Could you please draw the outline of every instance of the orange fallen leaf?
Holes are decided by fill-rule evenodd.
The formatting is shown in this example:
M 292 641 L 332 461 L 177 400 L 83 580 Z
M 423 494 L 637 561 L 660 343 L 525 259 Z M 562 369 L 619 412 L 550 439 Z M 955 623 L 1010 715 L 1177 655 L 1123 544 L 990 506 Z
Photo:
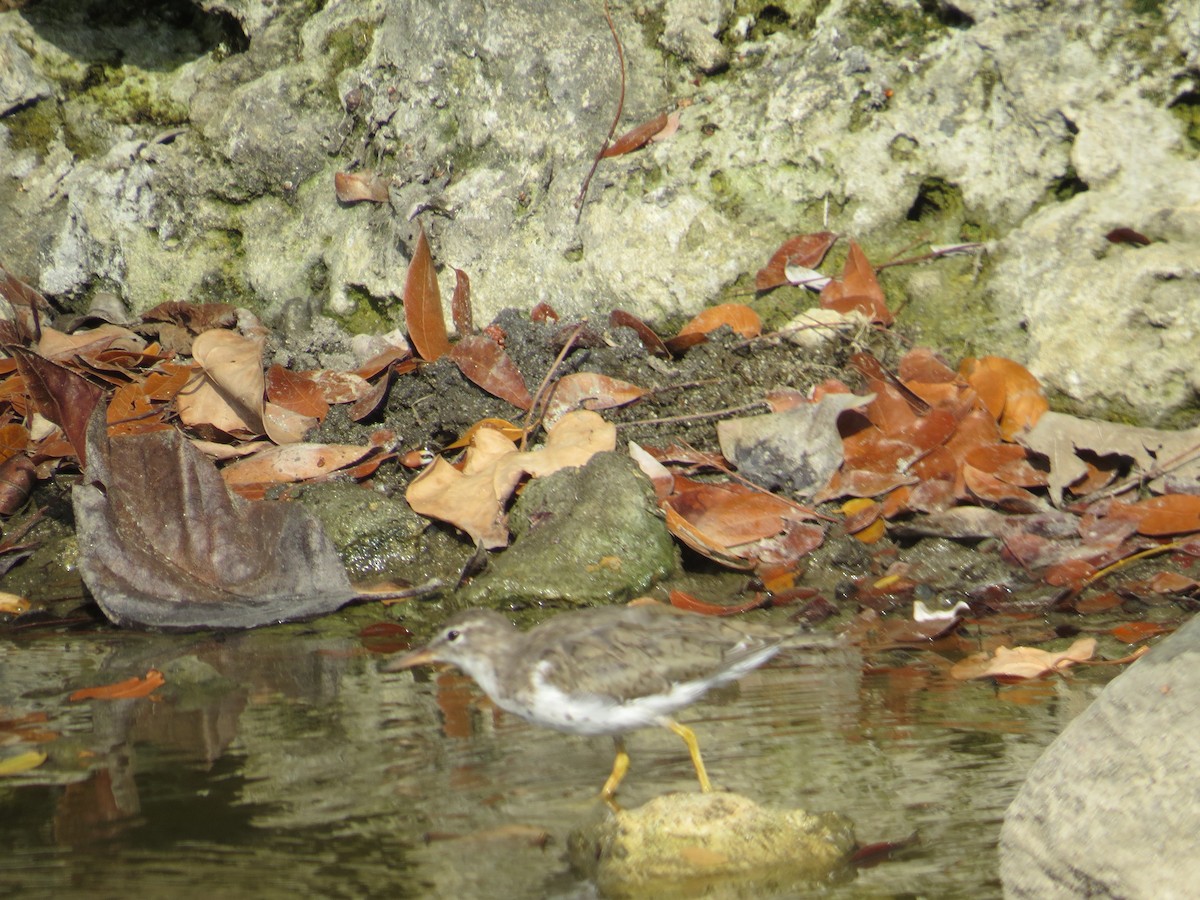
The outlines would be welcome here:
M 555 384 L 553 392 L 544 412 L 544 420 L 551 424 L 571 409 L 582 408 L 596 410 L 620 407 L 636 401 L 646 394 L 646 390 L 632 383 L 600 374 L 588 372 L 578 372 L 564 376 Z
M 520 372 L 502 347 L 488 336 L 482 335 L 466 335 L 449 350 L 449 356 L 462 373 L 472 382 L 491 394 L 522 410 L 528 410 L 532 402 L 532 398 Z
M 1002 439 L 1012 441 L 1016 435 L 1033 427 L 1049 407 L 1038 380 L 1022 365 L 1010 359 L 994 356 L 986 356 L 978 359 L 968 357 L 961 362 L 960 371 L 981 398 L 988 410 L 999 423 Z
M 271 447 L 227 465 L 220 472 L 227 485 L 232 487 L 241 485 L 286 483 L 323 477 L 360 461 L 374 449 L 366 446 L 307 443 L 295 443 L 282 446 Z
M 769 604 L 771 599 L 764 593 L 757 594 L 750 600 L 742 604 L 726 605 L 706 602 L 684 592 L 672 589 L 669 593 L 669 600 L 672 606 L 698 614 L 716 616 L 730 616 L 760 608 Z
M 1149 536 L 1162 536 L 1200 532 L 1200 496 L 1187 494 L 1167 494 L 1131 504 L 1113 502 L 1109 515 L 1135 521 L 1138 533 Z
M 746 338 L 758 337 L 762 330 L 762 321 L 754 310 L 744 304 L 726 303 L 704 309 L 680 330 L 678 337 L 693 335 L 705 335 L 724 325 L 728 326 L 736 333 Z
M 756 272 L 755 283 L 755 291 L 765 291 L 790 282 L 785 271 L 789 265 L 795 265 L 814 270 L 821 262 L 830 248 L 839 237 L 830 231 L 794 236 L 784 242 L 774 253 L 765 267 Z
M 303 416 L 314 418 L 319 422 L 323 421 L 329 410 L 329 403 L 325 400 L 323 390 L 310 378 L 274 364 L 266 372 L 266 396 L 269 401 Z
M 1175 629 L 1151 622 L 1141 621 L 1139 622 L 1130 622 L 1114 627 L 1110 632 L 1116 639 L 1128 644 L 1134 644 L 1155 636 L 1172 632 Z
M 155 669 L 150 669 L 144 678 L 134 677 L 116 683 L 77 690 L 68 697 L 69 701 L 74 702 L 89 699 L 114 700 L 146 697 L 166 682 L 162 673 Z
M 883 505 L 869 498 L 855 498 L 845 502 L 842 506 L 842 511 L 845 516 L 844 526 L 847 532 L 863 543 L 870 544 L 878 542 L 884 536 L 886 525 L 883 516 Z
M 1011 683 L 1038 677 L 1065 669 L 1072 664 L 1089 660 L 1095 654 L 1096 638 L 1080 638 L 1065 651 L 1053 653 L 1033 647 L 997 648 L 994 657 L 988 658 L 986 653 L 975 654 L 955 664 L 951 669 L 951 676 L 959 680 L 991 678 L 1003 683 Z
M 609 158 L 625 154 L 641 148 L 647 144 L 654 137 L 668 127 L 668 116 L 665 112 L 660 114 L 623 134 L 617 138 L 601 152 L 601 158 Z
M 632 329 L 638 336 L 647 352 L 662 358 L 670 358 L 670 352 L 662 340 L 649 326 L 636 316 L 619 309 L 615 309 L 610 312 L 609 323 L 611 327 L 626 327 Z
M 452 320 L 459 335 L 464 336 L 473 332 L 473 311 L 471 299 L 470 279 L 466 272 L 458 268 L 454 268 L 456 280 L 451 302 L 451 310 Z

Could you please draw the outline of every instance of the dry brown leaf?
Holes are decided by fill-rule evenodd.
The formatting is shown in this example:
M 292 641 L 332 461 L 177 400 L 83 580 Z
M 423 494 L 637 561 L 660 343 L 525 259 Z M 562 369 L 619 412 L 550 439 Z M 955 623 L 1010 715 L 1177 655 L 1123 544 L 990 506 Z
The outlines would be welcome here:
M 797 265 L 809 269 L 815 269 L 838 238 L 836 234 L 829 232 L 821 232 L 792 237 L 783 243 L 774 253 L 765 267 L 759 270 L 755 279 L 755 290 L 765 291 L 781 285 L 790 283 L 785 270 L 790 265 Z
M 632 329 L 638 336 L 647 352 L 662 358 L 669 358 L 671 354 L 662 340 L 649 326 L 640 319 L 627 312 L 617 309 L 610 311 L 609 323 L 612 328 L 625 327 Z
M 951 669 L 951 676 L 960 680 L 983 678 L 992 678 L 1004 683 L 1018 682 L 1063 670 L 1073 664 L 1091 659 L 1095 652 L 1096 638 L 1080 638 L 1065 651 L 1053 653 L 1033 647 L 997 648 L 992 659 L 985 653 L 975 654 L 955 664 Z
M 1138 532 L 1144 535 L 1156 537 L 1185 534 L 1200 532 L 1200 496 L 1189 494 L 1169 494 L 1130 504 L 1113 502 L 1108 516 L 1135 521 Z
M 343 203 L 354 203 L 364 201 L 379 203 L 386 203 L 389 199 L 388 181 L 376 173 L 369 171 L 352 173 L 336 172 L 334 176 L 335 192 L 338 200 Z
M 520 409 L 528 410 L 532 402 L 532 398 L 520 372 L 502 347 L 489 337 L 482 335 L 466 335 L 450 349 L 449 354 L 454 363 L 468 379 L 486 391 Z
M 233 496 L 215 468 L 176 430 L 108 439 L 103 409 L 94 414 L 87 430 L 88 462 L 84 482 L 74 487 L 72 496 L 79 547 L 79 566 L 85 585 L 107 617 L 116 624 L 171 630 L 251 627 L 318 615 L 338 608 L 355 597 L 337 552 L 314 517 L 298 504 L 267 502 L 247 504 Z
M 271 447 L 227 465 L 220 472 L 226 483 L 231 486 L 247 484 L 296 482 L 327 476 L 336 471 L 359 462 L 375 449 L 367 446 L 310 443 Z
M 1200 490 L 1200 427 L 1179 431 L 1158 430 L 1077 417 L 1052 411 L 1043 414 L 1030 432 L 1018 437 L 1021 444 L 1048 458 L 1050 467 L 1048 482 L 1052 500 L 1061 505 L 1062 491 L 1088 476 L 1089 470 L 1080 452 L 1096 457 L 1115 455 L 1130 459 L 1136 468 L 1135 476 L 1153 475 L 1147 480 L 1151 489 L 1160 492 L 1168 489 L 1189 493 Z
M 566 415 L 548 432 L 544 446 L 527 452 L 518 452 L 515 444 L 493 428 L 477 429 L 461 472 L 440 457 L 409 485 L 405 497 L 415 512 L 456 525 L 488 550 L 507 546 L 508 534 L 504 506 L 524 476 L 541 477 L 565 468 L 585 465 L 595 453 L 614 450 L 616 441 L 616 428 L 593 411 L 577 411 Z
M 265 388 L 265 378 L 262 366 L 262 340 L 245 338 L 232 331 L 214 329 L 201 333 L 193 343 L 193 358 L 201 366 L 204 378 L 199 384 L 187 388 L 178 395 L 177 402 L 181 420 L 189 426 L 210 424 L 226 433 L 236 435 L 253 435 L 265 433 L 262 420 Z
M 460 337 L 472 333 L 474 329 L 471 296 L 470 279 L 466 272 L 458 268 L 454 268 L 456 279 L 455 286 L 451 301 L 451 315 L 456 330 Z
M 602 151 L 601 158 L 607 158 L 622 155 L 641 148 L 646 145 L 649 141 L 668 127 L 668 116 L 665 112 L 660 114 L 625 133 L 617 138 Z
M 632 403 L 646 394 L 646 390 L 626 381 L 595 373 L 579 372 L 565 375 L 554 385 L 553 392 L 544 412 L 544 421 L 548 424 L 554 423 L 564 414 L 572 409 L 581 408 L 596 410 L 615 408 Z
M 873 322 L 886 326 L 895 320 L 887 307 L 884 295 L 873 268 L 859 245 L 852 240 L 841 279 L 832 280 L 820 293 L 820 306 L 843 313 L 860 312 Z
M 418 237 L 403 289 L 403 305 L 409 337 L 421 358 L 428 361 L 435 361 L 450 350 L 436 274 L 427 238 L 422 225 L 417 222 Z
M 329 411 L 329 404 L 321 387 L 309 376 L 293 372 L 275 363 L 268 369 L 265 378 L 266 399 L 270 402 L 299 414 L 322 422 Z

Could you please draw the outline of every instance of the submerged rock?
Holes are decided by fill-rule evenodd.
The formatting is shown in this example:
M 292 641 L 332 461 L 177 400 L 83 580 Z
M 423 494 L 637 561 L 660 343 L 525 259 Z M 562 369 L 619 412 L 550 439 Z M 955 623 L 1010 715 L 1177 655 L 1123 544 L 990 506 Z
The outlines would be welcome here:
M 856 844 L 851 823 L 838 813 L 811 814 L 803 810 L 769 810 L 738 794 L 717 792 L 713 793 L 678 793 L 661 796 L 634 810 L 620 810 L 599 823 L 579 828 L 568 836 L 568 854 L 574 869 L 595 881 L 602 895 L 616 897 L 684 897 L 703 896 L 756 897 L 769 890 L 773 895 L 823 879 L 845 863 Z

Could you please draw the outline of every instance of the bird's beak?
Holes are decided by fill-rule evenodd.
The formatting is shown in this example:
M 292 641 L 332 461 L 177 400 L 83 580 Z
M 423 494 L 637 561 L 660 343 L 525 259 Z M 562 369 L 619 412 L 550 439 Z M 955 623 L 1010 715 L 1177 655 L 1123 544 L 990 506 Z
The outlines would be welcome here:
M 420 648 L 389 662 L 382 667 L 380 671 L 385 672 L 395 672 L 422 665 L 427 665 L 436 662 L 434 655 L 428 648 Z

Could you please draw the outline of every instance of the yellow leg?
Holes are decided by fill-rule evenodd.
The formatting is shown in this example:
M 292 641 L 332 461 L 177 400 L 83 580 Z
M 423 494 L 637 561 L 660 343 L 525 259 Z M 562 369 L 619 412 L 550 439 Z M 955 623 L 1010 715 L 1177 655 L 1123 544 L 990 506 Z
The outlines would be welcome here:
M 616 749 L 616 755 L 612 770 L 602 789 L 601 795 L 604 800 L 611 801 L 615 794 L 620 783 L 629 769 L 630 760 L 625 748 L 623 738 L 619 736 L 614 736 L 614 742 Z
M 687 746 L 699 780 L 702 792 L 712 792 L 712 786 L 707 775 L 694 732 L 689 728 L 670 719 L 664 721 L 664 725 L 682 738 Z

